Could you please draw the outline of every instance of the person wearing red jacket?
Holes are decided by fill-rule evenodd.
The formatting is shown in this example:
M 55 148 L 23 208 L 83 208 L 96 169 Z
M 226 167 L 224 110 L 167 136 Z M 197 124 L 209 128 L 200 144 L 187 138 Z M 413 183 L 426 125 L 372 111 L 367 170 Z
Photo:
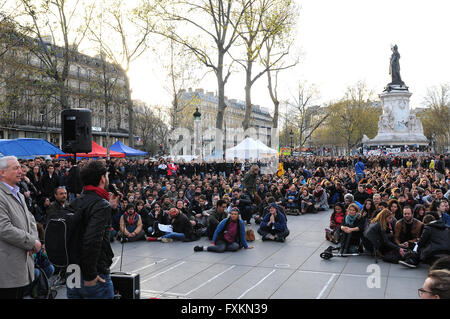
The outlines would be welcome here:
M 168 165 L 168 176 L 177 176 L 177 173 L 178 167 L 172 160 Z
M 345 216 L 345 206 L 339 202 L 334 205 L 334 210 L 330 218 L 330 227 L 325 229 L 326 233 L 326 240 L 328 240 L 334 243 L 339 243 L 339 238 L 340 226 L 343 224 Z

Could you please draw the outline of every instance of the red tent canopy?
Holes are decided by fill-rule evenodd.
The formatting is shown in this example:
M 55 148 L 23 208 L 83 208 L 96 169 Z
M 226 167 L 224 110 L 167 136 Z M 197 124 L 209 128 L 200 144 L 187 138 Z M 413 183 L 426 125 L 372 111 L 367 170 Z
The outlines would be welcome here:
M 107 149 L 99 145 L 93 141 L 92 142 L 92 151 L 89 153 L 77 153 L 76 156 L 79 157 L 107 157 Z M 124 153 L 117 152 L 110 150 L 110 157 L 125 157 Z M 74 155 L 72 154 L 67 154 L 63 155 L 59 155 L 61 156 L 70 157 Z

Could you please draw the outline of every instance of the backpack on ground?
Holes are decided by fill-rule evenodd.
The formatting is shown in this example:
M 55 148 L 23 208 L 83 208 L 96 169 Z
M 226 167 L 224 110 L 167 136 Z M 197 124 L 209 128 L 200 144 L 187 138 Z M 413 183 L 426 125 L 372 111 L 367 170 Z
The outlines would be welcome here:
M 58 267 L 67 267 L 68 265 L 73 263 L 78 264 L 79 254 L 79 244 L 81 241 L 81 219 L 82 213 L 68 206 L 57 211 L 54 216 L 48 222 L 45 231 L 45 245 L 48 258 L 52 264 Z
M 43 269 L 37 265 L 35 265 L 35 268 L 39 270 L 39 274 L 32 283 L 30 289 L 30 296 L 35 299 L 55 299 L 56 295 L 57 295 L 57 291 L 51 288 L 49 281 Z

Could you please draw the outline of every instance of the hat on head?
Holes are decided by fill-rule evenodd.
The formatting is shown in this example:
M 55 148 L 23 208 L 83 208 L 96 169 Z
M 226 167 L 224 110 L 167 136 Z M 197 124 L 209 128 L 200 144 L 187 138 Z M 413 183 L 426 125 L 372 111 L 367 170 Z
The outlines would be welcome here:
M 235 207 L 231 208 L 231 211 L 229 212 L 236 211 L 240 214 L 240 212 L 238 208 L 239 207 Z
M 176 216 L 178 213 L 178 209 L 176 208 L 171 208 L 168 212 L 169 216 L 172 217 Z

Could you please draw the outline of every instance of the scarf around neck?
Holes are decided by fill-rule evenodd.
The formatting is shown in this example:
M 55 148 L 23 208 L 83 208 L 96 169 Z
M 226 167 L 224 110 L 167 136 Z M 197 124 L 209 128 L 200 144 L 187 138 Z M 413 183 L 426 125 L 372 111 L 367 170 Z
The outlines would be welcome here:
M 353 225 L 357 218 L 358 218 L 358 214 L 356 214 L 353 216 L 352 217 L 349 213 L 345 218 L 345 223 L 349 225 Z
M 85 185 L 83 189 L 87 191 L 94 191 L 98 195 L 106 200 L 108 200 L 109 202 L 110 197 L 109 193 L 104 189 L 99 187 L 96 187 L 91 185 L 87 185 L 86 187 Z

